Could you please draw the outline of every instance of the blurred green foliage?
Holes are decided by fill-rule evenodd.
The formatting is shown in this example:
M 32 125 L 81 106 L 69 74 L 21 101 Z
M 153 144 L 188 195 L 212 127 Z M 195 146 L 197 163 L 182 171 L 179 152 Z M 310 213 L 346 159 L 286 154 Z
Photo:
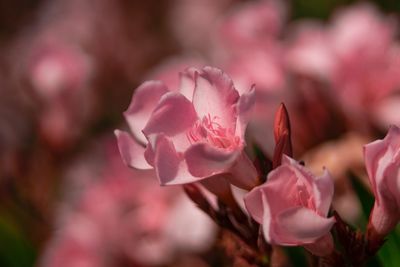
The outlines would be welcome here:
M 306 18 L 310 18 L 327 19 L 331 15 L 332 11 L 341 6 L 347 5 L 355 1 L 353 0 L 297 0 L 292 0 L 291 4 L 291 8 L 292 18 L 295 19 Z
M 26 267 L 33 266 L 36 257 L 36 253 L 34 248 L 25 237 L 17 226 L 3 214 L 0 214 L 0 266 L 5 267 Z
M 372 3 L 377 6 L 382 10 L 388 13 L 396 13 L 400 12 L 400 1 L 396 0 L 382 0 L 366 1 L 344 0 L 293 0 L 290 2 L 291 8 L 292 19 L 296 20 L 302 18 L 315 18 L 324 20 L 328 19 L 335 9 L 349 5 L 355 3 L 362 3 L 368 2 Z

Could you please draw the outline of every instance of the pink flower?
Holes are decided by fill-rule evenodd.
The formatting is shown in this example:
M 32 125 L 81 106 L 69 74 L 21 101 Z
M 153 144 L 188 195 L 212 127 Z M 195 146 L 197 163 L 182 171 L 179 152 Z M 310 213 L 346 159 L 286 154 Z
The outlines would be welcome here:
M 288 246 L 296 246 L 301 245 L 314 254 L 320 256 L 325 256 L 330 254 L 333 250 L 333 243 L 332 238 L 329 232 L 335 222 L 334 218 L 326 218 L 330 207 L 333 195 L 333 183 L 329 174 L 326 170 L 323 176 L 318 178 L 314 176 L 294 160 L 286 156 L 283 156 L 282 165 L 269 173 L 268 178 L 266 183 L 253 189 L 245 198 L 246 207 L 250 214 L 258 223 L 262 224 L 265 239 L 272 244 Z
M 398 87 L 400 82 L 399 77 L 399 67 L 398 52 L 396 48 L 395 36 L 396 28 L 394 23 L 390 18 L 384 17 L 374 6 L 363 4 L 339 12 L 334 18 L 329 32 L 330 36 L 330 43 L 337 61 L 334 72 L 333 82 L 333 86 L 337 93 L 340 100 L 347 112 L 357 115 L 372 111 L 376 104 L 386 97 L 394 92 Z
M 373 210 L 370 216 L 369 229 L 369 234 L 376 234 L 382 238 L 392 230 L 400 220 L 400 189 L 399 185 L 400 149 L 400 129 L 396 126 L 391 126 L 387 135 L 383 140 L 377 140 L 364 146 L 364 151 L 365 163 L 371 185 L 376 199 Z
M 164 185 L 181 184 L 195 182 L 222 173 L 229 173 L 230 182 L 242 188 L 249 189 L 255 186 L 257 182 L 257 174 L 255 168 L 243 151 L 245 145 L 244 136 L 250 111 L 255 101 L 254 88 L 241 95 L 235 89 L 230 78 L 220 70 L 206 66 L 203 70 L 190 69 L 181 74 L 181 83 L 178 91 L 170 91 L 162 82 L 154 81 L 145 82 L 136 90 L 125 116 L 136 141 L 128 133 L 117 130 L 116 134 L 121 154 L 126 164 L 134 168 L 143 169 L 154 168 L 160 183 Z

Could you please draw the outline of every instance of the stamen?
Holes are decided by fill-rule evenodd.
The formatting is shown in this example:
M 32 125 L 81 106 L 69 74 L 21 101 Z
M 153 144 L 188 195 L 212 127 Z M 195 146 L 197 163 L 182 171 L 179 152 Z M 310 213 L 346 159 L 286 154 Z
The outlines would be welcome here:
M 209 113 L 208 115 L 197 121 L 190 130 L 186 134 L 189 141 L 192 144 L 203 140 L 217 147 L 227 149 L 232 149 L 240 145 L 240 138 L 234 135 L 234 131 L 223 127 L 217 122 L 219 118 L 216 116 L 212 117 Z

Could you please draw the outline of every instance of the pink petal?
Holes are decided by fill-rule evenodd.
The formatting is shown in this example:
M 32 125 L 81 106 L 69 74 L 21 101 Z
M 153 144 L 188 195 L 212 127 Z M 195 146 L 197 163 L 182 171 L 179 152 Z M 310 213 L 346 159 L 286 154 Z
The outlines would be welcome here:
M 399 156 L 400 146 L 400 129 L 396 126 L 391 126 L 386 137 L 382 140 L 377 140 L 364 146 L 364 152 L 365 164 L 370 182 L 372 186 L 373 191 L 377 201 L 380 203 L 382 197 L 381 192 L 387 191 L 384 179 L 387 175 L 387 173 L 391 164 L 396 161 Z
M 148 142 L 142 132 L 142 130 L 145 126 L 153 110 L 162 96 L 168 92 L 168 88 L 160 81 L 148 81 L 145 82 L 137 88 L 133 96 L 130 104 L 128 108 L 124 113 L 125 118 L 133 134 L 137 140 L 144 144 Z
M 265 188 L 266 184 L 264 184 L 251 190 L 244 198 L 245 207 L 249 213 L 257 222 L 261 224 L 263 221 L 264 212 L 263 209 L 263 201 L 262 196 L 263 188 Z
M 274 236 L 274 232 L 271 226 L 272 222 L 272 217 L 271 210 L 269 204 L 267 200 L 267 196 L 264 194 L 261 195 L 262 200 L 263 210 L 262 223 L 261 221 L 264 236 L 268 243 L 269 241 L 269 243 L 273 242 L 272 237 Z
M 196 143 L 189 148 L 184 154 L 188 167 L 189 171 L 193 176 L 200 177 L 204 177 L 213 175 L 227 171 L 232 165 L 238 156 L 240 151 L 227 151 L 213 147 L 206 143 Z
M 117 139 L 118 145 L 119 150 L 123 160 L 126 165 L 138 169 L 153 169 L 147 162 L 144 157 L 145 148 L 137 143 L 128 133 L 120 130 L 115 130 L 115 134 Z
M 321 216 L 327 216 L 330 206 L 331 205 L 334 192 L 334 186 L 333 181 L 327 169 L 324 169 L 324 171 L 323 175 L 315 180 L 314 187 L 314 196 L 316 207 L 316 208 Z
M 237 116 L 236 131 L 236 136 L 240 136 L 243 140 L 244 138 L 245 132 L 247 125 L 250 120 L 252 111 L 255 104 L 256 95 L 255 90 L 255 86 L 252 86 L 250 90 L 247 92 L 241 95 L 237 104 L 236 108 L 238 117 Z
M 230 78 L 219 69 L 209 67 L 205 67 L 201 73 L 196 78 L 196 85 L 193 98 L 193 104 L 200 119 L 201 118 L 211 116 L 211 118 L 217 118 L 217 122 L 224 128 L 231 129 L 235 129 L 236 120 L 237 116 L 235 108 L 235 104 L 238 102 L 239 96 L 238 92 L 236 91 Z
M 175 136 L 174 144 L 177 145 L 176 142 L 183 143 L 188 147 L 189 143 L 186 132 L 193 124 L 197 120 L 197 116 L 192 104 L 188 99 L 179 93 L 172 93 L 172 92 L 164 95 L 153 112 L 143 131 L 146 136 L 153 134 L 157 134 L 162 133 L 170 137 Z
M 263 188 L 267 198 L 271 205 L 271 209 L 274 214 L 278 213 L 283 210 L 287 209 L 293 206 L 293 194 L 297 194 L 298 191 L 297 184 L 300 179 L 296 175 L 296 173 L 291 166 L 287 165 L 282 165 L 276 169 L 272 171 L 268 174 L 267 181 Z M 279 199 L 279 201 L 275 200 Z
M 155 150 L 154 165 L 159 181 L 161 185 L 170 185 L 190 183 L 199 181 L 199 179 L 193 176 L 187 171 L 187 167 L 184 161 L 183 157 L 181 153 L 176 152 L 175 148 L 172 142 L 165 136 L 165 135 L 161 134 L 157 136 Z
M 181 73 L 180 74 L 180 83 L 179 92 L 187 98 L 187 99 L 191 101 L 193 100 L 193 96 L 195 85 L 195 78 L 198 74 L 198 70 L 194 68 L 188 68 L 187 70 Z
M 383 178 L 381 174 L 380 177 L 379 181 L 377 181 L 377 177 L 374 175 L 377 173 L 379 158 L 379 156 L 383 155 L 383 153 L 385 149 L 385 147 L 382 140 L 377 140 L 364 146 L 364 155 L 365 165 L 368 175 L 374 194 L 376 197 L 378 202 L 380 201 L 379 198 L 377 188 L 377 183 Z
M 315 180 L 315 176 L 307 169 L 302 165 L 300 164 L 295 160 L 286 155 L 283 155 L 282 160 L 282 165 L 285 164 L 294 172 L 297 178 L 302 180 L 307 187 L 309 192 L 313 192 L 311 191 L 313 190 L 311 185 L 313 184 Z
M 279 230 L 273 238 L 275 238 L 275 242 L 281 245 L 300 245 L 315 242 L 316 240 L 329 233 L 330 230 L 335 222 L 334 218 L 325 218 L 320 216 L 312 210 L 302 207 L 293 207 L 279 214 L 276 219 L 276 225 Z
M 148 143 L 144 152 L 144 157 L 149 164 L 153 166 L 154 166 L 155 150 L 157 135 L 153 134 L 154 135 L 150 135 L 146 138 L 148 139 Z
M 383 205 L 379 205 L 378 202 L 375 202 L 374 206 L 369 219 L 371 224 L 380 235 L 384 237 L 388 234 L 395 228 L 398 223 L 400 219 L 400 212 L 397 208 L 395 203 L 392 199 L 388 199 L 389 205 L 384 205 L 388 203 L 383 203 Z
M 391 126 L 390 127 L 387 135 L 385 138 L 385 142 L 388 143 L 388 144 L 395 155 L 393 156 L 398 156 L 400 149 L 400 128 L 394 125 L 393 125 Z M 397 159 L 393 159 L 394 162 Z

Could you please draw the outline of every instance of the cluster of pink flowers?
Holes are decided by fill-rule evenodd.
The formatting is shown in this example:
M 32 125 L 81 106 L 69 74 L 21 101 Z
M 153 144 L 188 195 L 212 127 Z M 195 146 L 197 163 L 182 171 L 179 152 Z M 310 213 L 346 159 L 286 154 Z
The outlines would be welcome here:
M 162 188 L 158 185 L 154 173 L 147 171 L 132 171 L 126 168 L 121 160 L 114 140 L 107 138 L 96 150 L 95 155 L 90 154 L 86 156 L 92 158 L 92 163 L 83 165 L 78 162 L 72 165 L 68 173 L 70 185 L 81 190 L 70 190 L 75 195 L 69 195 L 67 200 L 60 206 L 56 233 L 48 244 L 40 266 L 47 267 L 60 266 L 112 266 L 124 263 L 132 263 L 136 266 L 153 266 L 174 262 L 178 256 L 187 253 L 200 253 L 209 248 L 215 239 L 216 229 L 211 220 L 199 210 L 195 206 L 185 195 L 181 189 L 176 187 Z
M 144 1 L 107 0 L 54 0 L 37 2 L 36 7 L 24 7 L 36 16 L 26 16 L 27 27 L 15 20 L 15 30 L 0 27 L 0 189 L 0 220 L 17 222 L 33 245 L 43 250 L 43 257 L 38 257 L 40 266 L 225 266 L 232 261 L 235 266 L 290 266 L 285 247 L 298 246 L 312 266 L 361 266 L 376 254 L 380 260 L 400 219 L 400 127 L 399 105 L 400 75 L 400 45 L 396 18 L 365 2 L 337 9 L 325 21 L 300 18 L 288 0 L 166 0 Z M 13 14 L 5 9 L 0 24 L 14 22 Z M 31 1 L 10 1 L 11 10 L 17 10 Z M 6 254 L 0 247 L 0 263 Z M 367 195 L 376 202 L 362 201 Z M 357 197 L 364 188 L 365 196 Z M 127 128 L 121 125 L 125 118 Z
M 232 210 L 232 216 L 242 223 L 240 227 L 251 228 L 242 217 L 252 217 L 262 230 L 265 246 L 302 246 L 318 257 L 331 259 L 336 265 L 342 260 L 335 248 L 331 232 L 338 217 L 340 226 L 344 224 L 337 213 L 334 217 L 329 217 L 334 190 L 334 182 L 326 169 L 321 177 L 315 176 L 300 163 L 292 158 L 292 144 L 289 118 L 285 107 L 281 106 L 276 115 L 274 126 L 275 146 L 271 169 L 262 171 L 259 164 L 253 162 L 245 151 L 245 132 L 254 104 L 254 88 L 240 95 L 227 75 L 219 69 L 205 67 L 201 69 L 189 69 L 181 73 L 179 90 L 169 90 L 161 81 L 149 81 L 142 84 L 135 92 L 128 110 L 124 113 L 133 135 L 119 130 L 115 131 L 120 152 L 125 163 L 130 167 L 142 169 L 153 169 L 161 185 L 195 184 L 185 188 L 187 193 L 197 205 L 211 216 L 220 225 L 235 233 L 237 226 L 219 221 L 223 209 Z M 398 182 L 399 166 L 398 162 L 400 129 L 393 126 L 384 140 L 376 141 L 365 146 L 365 163 L 376 200 L 368 228 L 368 234 L 363 242 L 367 242 L 365 254 L 374 253 L 384 238 L 396 225 L 400 220 Z M 200 183 L 225 204 L 214 209 L 198 189 Z M 236 186 L 244 190 L 243 199 L 228 201 Z M 240 205 L 235 201 L 245 201 L 245 214 L 236 208 Z M 251 238 L 238 234 L 246 244 L 252 245 Z M 257 253 L 263 249 L 258 244 L 252 247 Z

